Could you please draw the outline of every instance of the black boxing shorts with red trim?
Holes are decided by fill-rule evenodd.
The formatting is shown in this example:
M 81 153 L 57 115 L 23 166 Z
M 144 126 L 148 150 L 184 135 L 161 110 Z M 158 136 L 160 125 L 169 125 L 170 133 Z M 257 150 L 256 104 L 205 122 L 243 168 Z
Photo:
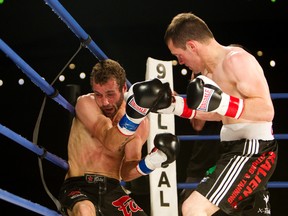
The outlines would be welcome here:
M 271 215 L 271 211 L 269 201 L 269 193 L 266 186 L 276 167 L 278 152 L 278 145 L 276 140 L 272 140 L 266 141 L 254 139 L 241 139 L 243 140 L 229 141 L 223 141 L 220 143 L 221 147 L 221 158 L 217 161 L 215 171 L 209 174 L 203 178 L 197 187 L 196 190 L 208 199 L 212 203 L 217 206 L 223 211 L 228 214 L 232 214 L 236 216 L 245 215 L 253 216 L 254 215 Z
M 84 176 L 74 177 L 69 178 L 65 180 L 60 190 L 59 195 L 59 201 L 61 204 L 61 211 L 62 215 L 67 215 L 67 209 L 72 210 L 73 206 L 79 201 L 88 200 L 92 202 L 95 206 L 97 210 L 97 216 L 103 215 L 128 216 L 147 216 L 143 209 L 137 205 L 135 201 L 123 190 L 118 180 L 99 175 L 93 174 L 85 174 Z

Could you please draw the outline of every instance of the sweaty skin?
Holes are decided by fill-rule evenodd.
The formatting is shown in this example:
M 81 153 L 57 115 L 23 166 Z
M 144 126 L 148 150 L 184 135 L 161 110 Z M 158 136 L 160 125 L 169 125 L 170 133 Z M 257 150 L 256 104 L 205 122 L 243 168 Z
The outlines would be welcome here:
M 243 99 L 244 99 L 244 109 L 239 119 L 235 119 L 218 114 L 214 112 L 207 112 L 197 111 L 195 118 L 200 120 L 217 121 L 221 120 L 223 125 L 239 123 L 253 123 L 272 122 L 274 115 L 274 109 L 270 94 L 269 88 L 263 71 L 260 65 L 255 58 L 255 57 L 242 48 L 234 46 L 224 46 L 218 43 L 213 36 L 209 36 L 198 40 L 188 39 L 183 46 L 176 46 L 170 37 L 166 41 L 167 45 L 172 55 L 177 57 L 179 64 L 186 66 L 196 74 L 201 74 L 213 80 L 226 94 Z M 202 195 L 198 192 L 194 191 L 183 204 L 182 211 L 185 216 L 213 215 L 220 208 L 211 203 Z
M 176 48 L 171 40 L 169 41 L 168 46 L 172 54 L 178 58 L 179 63 L 185 65 L 197 74 L 197 71 L 203 71 L 202 75 L 206 76 L 211 79 L 227 94 L 244 99 L 244 110 L 239 120 L 220 115 L 216 113 L 210 113 L 197 111 L 195 118 L 206 120 L 222 120 L 223 124 L 229 124 L 247 122 L 271 122 L 274 117 L 274 110 L 269 89 L 263 70 L 253 55 L 252 55 L 240 47 L 230 46 L 222 46 L 214 39 L 210 39 L 206 45 L 193 40 L 187 41 L 187 49 Z
M 120 180 L 127 178 L 124 176 L 120 177 L 120 171 L 122 160 L 125 154 L 126 160 L 137 161 L 141 160 L 141 150 L 144 143 L 148 136 L 149 128 L 148 119 L 144 119 L 133 136 L 126 136 L 120 133 L 116 126 L 119 121 L 125 112 L 125 101 L 123 101 L 118 111 L 112 104 L 107 101 L 114 99 L 116 90 L 115 80 L 110 80 L 108 84 L 100 85 L 94 85 L 93 88 L 95 92 L 85 95 L 79 97 L 75 106 L 76 112 L 76 116 L 73 121 L 68 144 L 69 164 L 70 168 L 65 178 L 84 175 L 84 173 L 95 173 Z M 135 166 L 126 172 L 128 173 L 132 172 L 132 176 L 130 173 L 130 178 L 138 177 L 141 175 L 136 172 Z M 115 85 L 115 92 L 111 91 L 111 86 Z M 103 105 L 105 106 L 102 110 L 99 108 Z M 105 114 L 102 113 L 104 109 Z
M 99 201 L 103 206 L 103 212 L 113 214 L 117 212 L 117 208 L 113 210 L 113 204 L 108 199 L 120 199 L 120 196 L 127 196 L 134 204 L 134 200 L 124 190 L 121 189 L 120 180 L 131 180 L 141 176 L 137 171 L 136 167 L 138 162 L 142 159 L 142 148 L 148 138 L 149 130 L 149 119 L 145 117 L 131 135 L 126 135 L 120 132 L 118 128 L 118 122 L 122 119 L 126 112 L 126 103 L 123 97 L 127 91 L 126 78 L 126 72 L 119 63 L 111 59 L 107 59 L 96 63 L 92 69 L 90 77 L 90 84 L 93 92 L 78 97 L 75 106 L 75 116 L 72 122 L 68 143 L 68 159 L 69 167 L 59 195 L 63 209 L 61 211 L 67 211 L 68 215 L 79 216 L 96 216 L 101 210 Z M 87 175 L 96 174 L 103 176 L 99 179 L 106 179 L 108 183 L 102 182 L 107 186 L 115 185 L 115 188 L 107 188 L 106 194 L 107 200 L 103 202 L 101 194 L 87 192 L 93 188 L 97 189 L 97 185 L 88 186 Z M 136 215 L 147 215 L 140 208 Z M 127 166 L 123 164 L 136 164 L 133 166 Z M 97 198 L 99 202 L 95 205 Z M 99 190 L 100 192 L 100 184 L 98 184 Z

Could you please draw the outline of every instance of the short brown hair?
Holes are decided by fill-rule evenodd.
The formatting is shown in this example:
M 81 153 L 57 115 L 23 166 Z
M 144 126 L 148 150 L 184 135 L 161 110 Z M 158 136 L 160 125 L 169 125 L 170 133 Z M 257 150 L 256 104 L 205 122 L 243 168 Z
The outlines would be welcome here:
M 102 85 L 108 82 L 111 78 L 115 78 L 116 81 L 119 86 L 119 90 L 121 91 L 126 82 L 126 73 L 124 69 L 118 62 L 111 59 L 107 59 L 96 63 L 96 64 L 93 68 L 90 77 L 90 83 L 92 87 L 93 83 L 100 84 Z
M 173 18 L 166 31 L 164 37 L 164 41 L 165 41 L 167 45 L 170 39 L 173 43 L 175 47 L 180 47 L 178 48 L 186 49 L 186 42 L 191 39 L 194 40 L 201 42 L 205 42 L 207 39 L 214 38 L 213 34 L 207 25 L 202 19 L 191 13 L 180 13 Z

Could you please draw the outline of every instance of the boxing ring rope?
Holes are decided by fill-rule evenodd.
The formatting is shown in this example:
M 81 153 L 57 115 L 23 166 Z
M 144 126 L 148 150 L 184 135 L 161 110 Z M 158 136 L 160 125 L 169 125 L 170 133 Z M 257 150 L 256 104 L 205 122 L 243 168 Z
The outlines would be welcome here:
M 48 96 L 57 102 L 74 115 L 75 113 L 74 107 L 63 97 L 59 94 L 58 90 L 55 89 L 48 83 L 18 55 L 0 38 L 0 48 L 16 65 L 18 67 L 28 76 L 33 83 L 37 86 Z M 64 160 L 48 152 L 42 147 L 31 142 L 2 125 L 0 123 L 0 133 L 4 135 L 14 141 L 30 150 L 38 155 L 40 159 L 44 158 L 66 170 L 69 168 L 68 163 Z M 4 191 L 0 191 L 0 198 L 7 201 L 15 204 L 30 210 L 40 214 L 50 216 L 59 215 L 58 213 L 40 205 L 29 201 L 25 199 Z M 58 207 L 57 199 L 55 205 Z
M 200 140 L 218 140 L 220 139 L 220 135 L 179 135 L 176 137 L 178 137 L 180 141 Z M 288 182 L 280 181 L 270 181 L 267 186 L 269 187 L 267 188 L 288 188 Z M 197 187 L 198 183 L 177 183 L 177 188 L 180 189 L 193 189 Z M 272 93 L 270 94 L 272 99 L 287 99 L 288 97 L 288 93 Z M 275 139 L 280 140 L 287 140 L 288 138 L 288 134 L 274 134 Z M 180 94 L 180 96 L 185 97 L 187 96 L 184 94 Z
M 91 38 L 81 27 L 76 21 L 68 12 L 59 2 L 58 0 L 43 0 L 45 1 L 47 5 L 51 7 L 53 12 L 59 16 L 59 17 L 68 27 L 84 44 L 94 55 L 97 59 L 102 60 L 108 59 L 108 58 L 105 54 L 97 45 Z
M 14 141 L 21 145 L 25 147 L 36 154 L 42 158 L 44 158 L 53 163 L 61 168 L 65 169 L 63 170 L 68 170 L 69 167 L 67 162 L 61 158 L 55 155 L 50 153 L 40 146 L 33 143 L 26 139 L 20 135 L 14 132 L 1 124 L 0 125 L 0 133 Z
M 34 84 L 40 88 L 43 92 L 61 105 L 66 109 L 73 114 L 75 111 L 73 106 L 63 97 L 59 94 L 58 90 L 55 89 L 47 82 L 17 54 L 0 38 L 0 49 L 24 72 L 31 80 Z M 44 0 L 52 9 L 68 27 L 83 43 L 84 40 L 84 45 L 93 53 L 96 58 L 100 60 L 104 60 L 108 58 L 105 54 L 96 44 L 91 38 L 68 12 L 57 0 Z M 61 158 L 58 158 L 40 147 L 33 145 L 33 143 L 29 141 L 0 124 L 0 132 L 15 141 L 29 149 L 35 153 L 41 156 L 45 155 L 45 158 L 49 160 L 59 166 L 65 169 L 69 169 L 66 161 L 65 163 Z M 127 85 L 131 87 L 131 84 L 126 78 Z
M 16 65 L 30 78 L 33 83 L 54 100 L 64 107 L 66 109 L 72 113 L 74 113 L 74 107 L 65 99 L 50 85 L 34 70 L 22 59 L 6 44 L 0 38 L 0 47 L 4 53 L 13 60 Z M 39 156 L 48 160 L 58 166 L 66 170 L 69 168 L 68 163 L 64 160 L 48 152 L 40 146 L 34 144 L 11 130 L 0 124 L 0 133 L 37 154 Z M 188 140 L 204 140 L 219 139 L 219 135 L 201 135 L 203 136 L 195 135 L 178 135 L 179 139 L 183 141 Z M 269 182 L 267 187 L 280 188 L 288 188 L 288 182 Z M 272 99 L 288 99 L 288 93 L 272 93 L 271 96 Z M 195 188 L 197 185 L 197 183 L 178 183 L 177 186 L 178 189 L 185 188 Z M 288 139 L 288 134 L 275 134 L 275 139 Z M 33 204 L 30 209 L 26 204 L 25 207 L 34 211 Z M 6 199 L 10 200 L 12 196 L 7 196 Z M 0 197 L 0 198 L 4 199 L 5 193 Z M 186 94 L 181 96 L 186 97 Z M 56 215 L 54 214 L 48 214 L 51 215 Z
M 288 182 L 280 181 L 272 181 L 268 182 L 267 186 L 269 187 L 267 188 L 288 188 Z M 197 187 L 198 183 L 178 183 L 177 186 L 178 189 L 193 189 Z
M 0 124 L 0 133 L 14 141 L 30 150 L 35 153 L 39 156 L 46 159 L 51 162 L 60 167 L 66 170 L 69 168 L 68 163 L 64 160 L 57 156 L 50 153 L 41 147 L 37 145 L 35 145 L 31 142 L 24 138 L 20 135 Z M 179 141 L 196 140 L 207 140 L 220 139 L 219 135 L 178 135 Z M 17 204 L 25 199 L 19 198 L 17 196 L 13 196 L 7 192 L 5 194 L 0 188 L 0 198 L 8 201 L 15 200 Z M 270 181 L 272 182 L 268 182 L 268 188 L 288 188 L 288 182 L 274 181 Z M 197 187 L 198 183 L 177 183 L 177 189 L 193 188 Z M 37 205 L 39 204 L 34 204 L 26 201 L 22 206 L 23 207 L 37 212 Z M 271 95 L 272 99 L 277 99 L 282 98 L 280 99 L 288 98 L 288 94 L 284 93 L 275 93 Z M 279 140 L 280 139 L 288 139 L 288 134 L 274 134 L 275 138 Z M 51 211 L 51 212 L 48 211 L 47 215 L 55 215 L 55 212 Z M 41 207 L 42 210 L 46 207 Z
M 0 189 L 0 199 L 6 200 L 7 201 L 11 203 L 19 206 L 24 208 L 32 210 L 34 212 L 38 213 L 42 215 L 49 216 L 61 216 L 61 214 L 59 214 L 55 211 L 49 209 L 39 204 L 31 202 L 32 201 L 27 200 L 15 195 L 4 190 Z
M 22 59 L 0 38 L 0 48 L 32 81 L 38 87 L 45 93 L 55 101 L 61 105 L 70 112 L 74 114 L 74 107 L 64 98 L 59 93 L 59 92 L 50 85 L 34 70 Z M 104 60 L 108 58 L 103 52 L 67 11 L 57 0 L 44 0 L 52 9 L 68 27 L 80 40 L 83 45 L 91 51 L 98 60 Z M 0 124 L 0 133 L 37 154 L 39 156 L 48 160 L 58 166 L 66 170 L 69 168 L 67 162 L 57 156 L 50 153 L 40 146 L 36 145 L 4 126 Z M 47 208 L 16 196 L 4 190 L 0 189 L 0 198 L 43 215 L 60 215 L 56 212 Z M 181 136 L 180 134 L 179 139 L 182 140 L 219 139 L 219 136 Z M 288 182 L 269 182 L 267 187 L 278 188 L 288 188 Z M 193 188 L 197 186 L 197 183 L 178 183 L 176 188 Z M 276 99 L 281 98 L 288 98 L 288 93 L 277 93 L 275 94 L 271 94 L 271 97 Z M 275 139 L 288 139 L 288 134 L 276 134 Z M 132 84 L 126 79 L 129 88 Z
M 95 57 L 99 60 L 104 60 L 109 58 L 105 55 L 105 54 L 86 32 L 84 30 L 69 13 L 60 3 L 58 0 L 43 0 L 45 1 L 47 5 L 51 7 L 53 12 L 59 16 L 60 18 L 68 27 L 80 40 L 82 44 L 92 52 Z M 126 81 L 128 88 L 131 86 L 130 80 L 126 79 Z
M 179 140 L 185 141 L 194 140 L 213 140 L 220 139 L 220 136 L 218 135 L 178 135 Z M 283 140 L 288 139 L 288 134 L 274 134 L 275 139 L 279 140 Z
M 272 99 L 287 99 L 288 97 L 288 93 L 272 93 L 270 94 Z M 180 96 L 185 98 L 186 96 L 186 94 L 179 94 Z
M 66 109 L 72 113 L 74 114 L 74 107 L 63 97 L 59 94 L 58 90 L 55 89 L 46 81 L 32 68 L 18 55 L 1 39 L 0 40 L 0 48 L 25 74 L 29 77 L 31 81 L 43 91 L 46 95 L 50 97 L 61 105 Z
M 34 70 L 22 59 L 6 44 L 0 38 L 0 47 L 4 53 L 13 60 L 16 65 L 31 79 L 31 81 L 50 97 L 61 105 L 66 109 L 72 113 L 74 113 L 74 107 L 65 99 L 51 86 Z M 0 132 L 7 137 L 37 154 L 39 156 L 48 160 L 58 166 L 66 170 L 69 168 L 68 163 L 64 160 L 48 152 L 40 146 L 34 144 L 11 130 L 0 124 Z M 187 140 L 204 140 L 219 139 L 219 135 L 201 135 L 203 136 L 195 135 L 178 135 L 179 139 L 184 141 Z M 288 188 L 288 182 L 269 182 L 267 187 L 282 188 Z M 185 188 L 195 188 L 197 185 L 197 183 L 178 183 L 177 186 L 178 189 Z M 272 93 L 271 96 L 272 99 L 281 99 L 288 98 L 288 93 Z M 275 139 L 288 139 L 288 134 L 275 134 Z M 181 96 L 186 97 L 186 94 Z M 12 197 L 7 197 L 8 200 Z M 32 209 L 29 210 L 33 210 L 33 206 Z
M 42 90 L 46 95 L 50 97 L 61 105 L 66 109 L 73 114 L 75 114 L 74 107 L 65 99 L 59 94 L 58 90 L 55 89 L 50 85 L 34 70 L 19 56 L 0 38 L 0 49 L 30 78 L 32 82 Z M 46 4 L 50 6 L 52 9 L 80 40 L 83 47 L 83 45 L 87 48 L 95 55 L 98 60 L 104 60 L 108 58 L 104 53 L 74 19 L 60 3 L 56 0 L 45 0 Z M 4 135 L 20 144 L 25 147 L 29 149 L 41 157 L 46 159 L 55 164 L 67 170 L 68 168 L 68 163 L 62 159 L 48 152 L 44 149 L 36 145 L 10 130 L 2 125 L 0 125 L 0 132 Z M 39 213 L 46 213 L 43 215 L 55 215 L 55 212 L 52 211 L 48 213 L 42 208 L 40 212 L 37 211 L 37 207 L 28 201 L 28 202 L 23 199 L 16 196 L 13 196 L 15 203 L 19 203 L 20 199 L 24 203 L 28 203 L 31 205 L 23 205 L 21 206 Z M 11 202 L 12 195 L 7 193 L 1 193 L 1 198 Z M 128 88 L 132 85 L 127 78 L 126 81 Z

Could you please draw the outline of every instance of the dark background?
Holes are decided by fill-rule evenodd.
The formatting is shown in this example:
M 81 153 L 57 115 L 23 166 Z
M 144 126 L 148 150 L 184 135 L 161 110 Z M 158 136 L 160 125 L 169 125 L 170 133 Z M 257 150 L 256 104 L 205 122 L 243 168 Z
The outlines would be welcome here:
M 175 59 L 169 52 L 163 40 L 165 29 L 175 15 L 180 12 L 187 12 L 192 11 L 205 20 L 220 43 L 226 45 L 234 43 L 241 44 L 257 57 L 265 72 L 270 88 L 271 93 L 288 93 L 287 80 L 287 62 L 288 58 L 287 49 L 288 4 L 286 0 L 279 0 L 274 3 L 268 0 L 221 0 L 137 1 L 130 1 L 62 0 L 60 2 L 109 58 L 117 60 L 123 65 L 127 72 L 128 80 L 132 83 L 145 80 L 146 62 L 148 57 L 164 60 L 170 60 Z M 79 40 L 44 2 L 39 0 L 21 1 L 5 0 L 0 6 L 0 38 L 6 43 L 28 64 L 50 84 L 80 46 Z M 33 132 L 44 95 L 42 91 L 30 81 L 14 63 L 1 52 L 0 57 L 0 78 L 4 83 L 0 88 L 1 102 L 0 123 L 32 142 Z M 6 137 L 0 135 L 1 153 L 0 161 L 1 167 L 0 188 L 23 198 L 55 210 L 55 205 L 46 193 L 40 179 L 37 156 L 27 149 Z M 50 98 L 48 98 L 40 125 L 38 144 L 44 147 L 50 152 L 66 160 L 67 156 L 66 146 L 70 120 L 69 112 Z M 65 97 L 69 98 L 68 89 L 69 84 L 81 86 L 81 94 L 90 91 L 89 80 L 90 68 L 98 61 L 89 50 L 84 48 L 72 61 L 76 66 L 75 70 L 65 69 L 64 74 L 66 78 L 65 82 L 57 82 L 53 85 Z M 59 188 L 66 172 L 47 160 L 43 160 L 44 173 L 46 182 L 53 195 L 57 196 Z M 285 99 L 274 99 L 275 111 L 274 130 L 275 134 L 287 133 L 287 103 Z M 271 181 L 288 181 L 287 166 L 287 154 L 288 146 L 286 140 L 279 140 L 279 155 L 278 166 Z M 272 215 L 282 215 L 288 211 L 286 194 L 288 189 L 271 189 Z M 177 178 L 179 182 L 183 182 L 185 178 L 185 164 L 187 164 L 189 153 L 189 142 L 183 141 L 181 147 L 180 158 L 177 162 Z M 0 215 L 39 215 L 0 199 Z M 184 93 L 191 71 L 184 77 L 180 72 L 183 66 L 175 66 L 174 71 L 174 89 L 179 93 Z M 176 117 L 176 135 L 189 135 L 191 127 L 187 121 Z M 149 198 L 148 194 L 139 197 L 139 202 L 143 202 L 144 208 Z M 79 80 L 78 75 L 83 71 L 89 75 L 83 80 Z M 269 66 L 269 60 L 275 60 L 277 65 L 273 68 Z M 257 50 L 262 50 L 264 54 L 261 58 L 256 56 Z M 17 83 L 19 78 L 24 78 L 25 84 L 21 86 Z

